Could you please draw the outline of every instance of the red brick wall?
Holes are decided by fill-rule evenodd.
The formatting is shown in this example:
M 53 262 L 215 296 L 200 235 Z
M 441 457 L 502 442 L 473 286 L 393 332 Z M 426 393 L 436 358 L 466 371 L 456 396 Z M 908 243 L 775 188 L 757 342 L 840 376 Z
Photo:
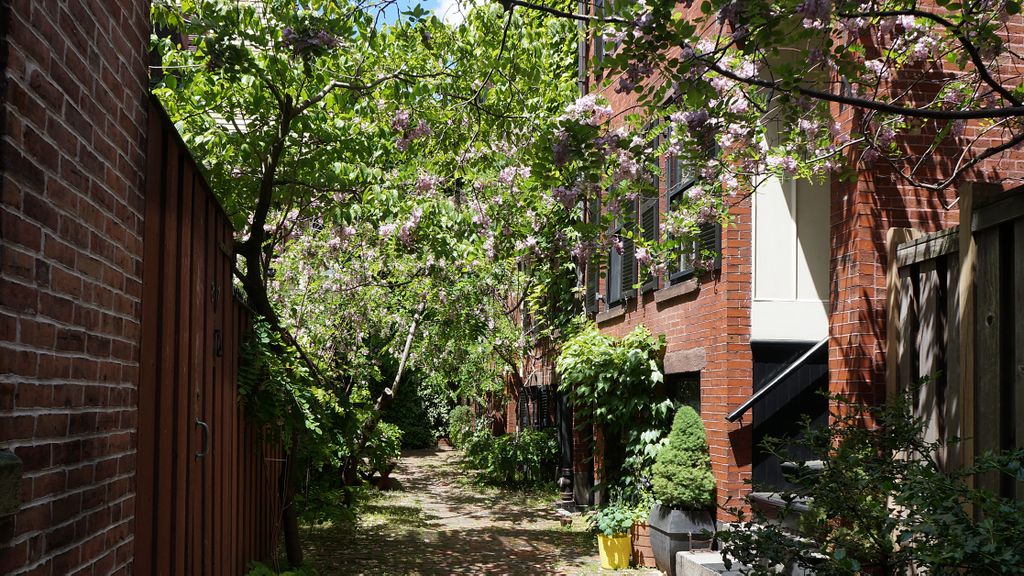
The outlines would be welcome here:
M 751 202 L 747 199 L 735 203 L 731 210 L 734 220 L 723 232 L 721 273 L 701 276 L 698 290 L 658 304 L 652 291 L 644 295 L 639 303 L 631 301 L 624 315 L 598 324 L 602 332 L 619 337 L 644 324 L 654 335 L 665 334 L 668 353 L 702 347 L 705 351 L 707 364 L 701 372 L 701 414 L 706 427 L 713 469 L 717 480 L 719 502 L 723 504 L 730 498 L 736 503 L 736 498 L 747 491 L 745 482 L 750 476 L 751 445 L 749 427 L 725 422 L 725 416 L 752 393 L 752 358 L 750 346 L 751 250 Z M 666 210 L 666 198 L 662 195 L 662 211 Z M 661 288 L 668 286 L 663 279 Z
M 752 213 L 750 200 L 737 197 L 731 203 L 732 224 L 723 229 L 721 272 L 700 277 L 697 291 L 658 304 L 652 291 L 643 296 L 640 302 L 631 301 L 625 315 L 598 324 L 602 332 L 621 337 L 642 323 L 655 335 L 664 334 L 667 340 L 667 353 L 704 347 L 707 364 L 701 372 L 701 414 L 706 427 L 719 504 L 735 506 L 738 499 L 749 491 L 748 481 L 751 474 L 751 436 L 749 426 L 743 427 L 743 421 L 733 424 L 726 422 L 725 416 L 752 394 L 753 365 L 750 344 L 750 308 L 752 277 Z M 592 87 L 591 91 L 603 94 L 617 113 L 632 106 L 636 98 L 632 95 L 614 93 L 614 81 L 608 88 Z M 662 178 L 660 193 L 660 210 L 663 215 L 669 206 Z M 660 289 L 668 286 L 667 280 L 662 279 Z
M 1000 184 L 1004 189 L 1017 185 L 1024 174 L 1024 149 L 1018 147 L 968 170 L 958 182 L 944 192 L 935 192 L 913 186 L 899 176 L 884 161 L 858 165 L 859 154 L 849 154 L 849 164 L 857 167 L 858 179 L 854 182 L 832 181 L 831 213 L 830 324 L 830 392 L 872 404 L 885 400 L 886 272 L 888 266 L 886 234 L 890 227 L 909 227 L 928 233 L 959 224 L 956 185 L 968 181 Z M 951 175 L 953 163 L 978 136 L 977 147 L 998 145 L 1004 135 L 997 131 L 982 134 L 982 122 L 968 123 L 963 137 L 955 139 L 948 136 L 934 152 L 928 148 L 938 127 L 933 123 L 924 123 L 916 134 L 902 134 L 898 142 L 902 155 L 922 162 L 916 177 L 922 181 L 935 182 Z M 1019 53 L 1024 46 L 1024 15 L 1007 18 L 1006 29 L 1010 39 L 1009 47 Z M 844 132 L 860 131 L 857 112 L 833 106 L 833 116 L 842 124 Z M 897 75 L 891 82 L 893 86 L 905 85 L 910 79 Z M 918 98 L 930 98 L 928 91 L 923 89 Z
M 91 1 L 15 0 L 10 10 L 2 150 L 3 174 L 0 210 L 0 365 L 0 449 L 12 449 L 24 463 L 21 513 L 0 521 L 0 574 L 131 573 L 134 502 L 135 443 L 141 282 L 143 147 L 147 82 L 148 3 L 125 0 Z
M 856 182 L 831 182 L 831 230 L 829 323 L 831 340 L 829 362 L 830 391 L 871 402 L 882 400 L 885 386 L 886 293 L 885 280 L 887 266 L 886 231 L 892 227 L 912 227 L 928 233 L 954 225 L 959 222 L 955 189 L 940 194 L 911 186 L 896 176 L 883 162 L 859 167 Z M 636 308 L 631 307 L 624 317 L 601 323 L 601 331 L 620 336 L 642 323 L 654 333 L 668 336 L 668 352 L 701 346 L 707 351 L 707 366 L 702 372 L 702 415 L 707 428 L 720 502 L 749 490 L 743 480 L 750 478 L 751 440 L 749 427 L 726 424 L 723 416 L 751 394 L 752 360 L 750 349 L 751 234 L 749 201 L 732 208 L 736 223 L 726 230 L 723 241 L 722 278 L 702 284 L 699 295 L 685 297 L 661 307 L 648 294 Z M 925 179 L 948 175 L 951 161 L 980 129 L 976 123 L 967 126 L 966 139 L 948 140 L 932 154 L 927 149 L 936 126 L 925 126 L 916 134 L 902 137 L 900 143 L 906 156 L 928 155 L 919 176 Z M 1011 184 L 1024 176 L 1024 150 L 1015 150 L 982 164 L 965 175 L 965 180 Z M 597 87 L 591 90 L 602 93 L 618 112 L 631 105 L 634 98 Z M 1015 49 L 1021 44 L 1024 16 L 1010 17 L 1006 26 Z M 841 112 L 838 106 L 832 111 L 848 133 L 854 130 L 856 119 L 850 109 Z M 981 140 L 979 145 L 991 145 L 999 141 Z M 858 157 L 850 156 L 853 166 Z

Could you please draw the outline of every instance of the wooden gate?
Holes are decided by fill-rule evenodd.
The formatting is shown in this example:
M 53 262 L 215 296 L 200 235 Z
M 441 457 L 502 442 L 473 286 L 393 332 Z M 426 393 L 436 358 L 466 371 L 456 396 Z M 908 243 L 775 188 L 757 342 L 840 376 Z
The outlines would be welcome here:
M 891 393 L 905 390 L 912 386 L 920 386 L 914 397 L 914 409 L 926 422 L 926 438 L 930 441 L 962 436 L 962 407 L 960 386 L 959 327 L 961 308 L 957 295 L 960 271 L 959 246 L 959 227 L 952 228 L 906 240 L 906 236 L 917 236 L 909 231 L 902 232 L 895 239 L 906 241 L 899 244 L 892 255 L 897 273 L 895 280 L 895 297 L 891 302 L 896 315 L 889 328 L 894 350 L 890 372 Z M 941 465 L 948 466 L 959 463 L 959 446 L 951 445 L 936 457 Z
M 153 98 L 149 109 L 143 274 L 141 370 L 139 396 L 138 493 L 136 504 L 136 574 L 242 574 L 248 561 L 268 558 L 273 551 L 280 509 L 277 485 L 281 469 L 280 447 L 262 445 L 257 434 L 247 426 L 238 406 L 237 383 L 239 341 L 247 324 L 246 312 L 233 295 L 231 273 L 233 229 L 162 107 Z
M 975 210 L 970 223 L 977 254 L 974 280 L 975 288 L 975 337 L 974 440 L 975 454 L 1024 448 L 1024 187 L 1010 192 Z M 1024 499 L 1024 482 L 1017 481 L 1010 475 L 992 472 L 977 478 L 978 485 L 1008 498 Z
M 961 190 L 961 226 L 926 235 L 907 230 L 890 230 L 888 382 L 891 394 L 921 380 L 927 381 L 915 397 L 917 413 L 927 420 L 930 440 L 961 438 L 938 457 L 947 466 L 971 465 L 976 454 L 1024 447 L 1024 187 L 1005 192 L 977 185 Z M 1024 498 L 1024 483 L 993 473 L 976 478 L 977 485 L 1007 497 Z

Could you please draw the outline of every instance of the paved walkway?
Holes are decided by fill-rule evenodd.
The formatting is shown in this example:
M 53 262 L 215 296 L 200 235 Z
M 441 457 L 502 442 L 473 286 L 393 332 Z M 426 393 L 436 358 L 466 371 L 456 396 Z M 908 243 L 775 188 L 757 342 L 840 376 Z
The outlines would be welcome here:
M 583 520 L 576 515 L 570 527 L 562 527 L 548 497 L 544 498 L 477 487 L 469 484 L 456 464 L 458 452 L 447 450 L 407 451 L 393 475 L 401 485 L 401 489 L 376 494 L 364 508 L 356 526 L 321 526 L 304 528 L 302 536 L 307 562 L 323 576 L 334 574 L 403 575 L 484 574 L 488 575 L 613 574 L 599 568 L 595 536 L 586 531 Z M 634 576 L 651 572 L 625 571 Z

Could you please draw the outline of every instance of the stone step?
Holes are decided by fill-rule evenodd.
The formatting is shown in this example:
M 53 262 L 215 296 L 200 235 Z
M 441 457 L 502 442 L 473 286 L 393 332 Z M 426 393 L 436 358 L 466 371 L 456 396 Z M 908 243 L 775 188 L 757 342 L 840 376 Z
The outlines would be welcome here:
M 735 564 L 731 570 L 726 568 L 721 552 L 715 551 L 705 551 L 693 552 L 686 551 L 676 553 L 676 576 L 741 576 L 740 567 Z M 815 573 L 798 568 L 785 569 L 779 565 L 778 573 L 785 576 L 814 576 Z
M 676 576 L 739 576 L 740 572 L 736 570 L 727 570 L 721 553 L 716 551 L 700 551 L 696 552 L 684 551 L 676 554 Z

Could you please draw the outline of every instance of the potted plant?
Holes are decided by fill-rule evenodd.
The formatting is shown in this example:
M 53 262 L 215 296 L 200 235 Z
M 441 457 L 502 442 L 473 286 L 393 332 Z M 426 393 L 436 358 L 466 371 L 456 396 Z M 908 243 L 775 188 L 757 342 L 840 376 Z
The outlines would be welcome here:
M 621 569 L 629 566 L 631 554 L 631 542 L 630 531 L 634 522 L 634 511 L 629 507 L 619 503 L 612 503 L 597 511 L 591 518 L 592 525 L 598 534 L 598 545 L 602 568 L 609 569 Z
M 652 490 L 657 503 L 652 507 L 649 521 L 651 544 L 657 568 L 673 576 L 675 572 L 675 554 L 680 551 L 710 547 L 715 525 L 712 513 L 713 509 L 715 482 L 711 467 L 704 427 L 699 415 L 690 406 L 682 406 L 675 416 L 667 444 L 658 452 L 652 471 Z

